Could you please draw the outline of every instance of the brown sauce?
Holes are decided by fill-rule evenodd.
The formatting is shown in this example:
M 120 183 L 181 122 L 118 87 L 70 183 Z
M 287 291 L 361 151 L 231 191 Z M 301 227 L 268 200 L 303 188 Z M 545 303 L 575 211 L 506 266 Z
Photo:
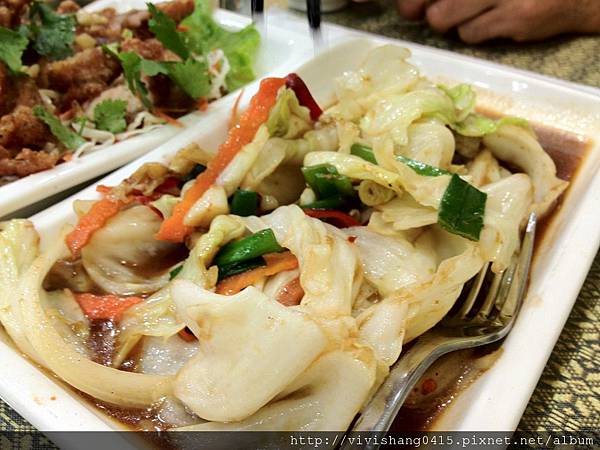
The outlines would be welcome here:
M 434 428 L 437 419 L 448 410 L 458 395 L 475 382 L 477 378 L 492 366 L 502 352 L 501 343 L 494 343 L 485 346 L 453 352 L 437 360 L 426 372 L 409 396 L 392 425 L 392 431 L 425 431 Z M 573 181 L 591 146 L 590 142 L 577 135 L 560 130 L 532 124 L 542 146 L 555 162 L 558 176 L 563 180 Z M 154 410 L 124 408 L 99 401 L 85 394 L 81 393 L 88 401 L 111 417 L 134 430 L 149 430 L 156 431 L 169 429 L 168 425 L 160 421 Z M 539 221 L 536 236 L 536 247 L 534 258 L 548 237 L 546 232 L 560 210 L 565 193 L 559 200 L 553 212 Z M 135 365 L 134 360 L 124 363 L 121 369 L 130 370 Z

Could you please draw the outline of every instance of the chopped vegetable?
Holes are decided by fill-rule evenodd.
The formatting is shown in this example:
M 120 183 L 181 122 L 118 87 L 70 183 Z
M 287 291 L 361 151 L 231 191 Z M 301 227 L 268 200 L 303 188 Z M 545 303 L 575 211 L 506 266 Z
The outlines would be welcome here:
M 33 108 L 34 115 L 41 120 L 47 125 L 54 136 L 67 148 L 72 150 L 76 149 L 85 143 L 85 140 L 79 135 L 62 124 L 58 117 L 40 105 L 38 105 Z
M 81 217 L 78 224 L 75 229 L 70 232 L 66 237 L 66 243 L 72 255 L 76 257 L 80 254 L 81 250 L 90 240 L 94 232 L 103 227 L 109 219 L 116 215 L 126 203 L 106 197 L 94 203 L 88 212 Z
M 230 204 L 230 210 L 231 214 L 233 214 L 245 217 L 249 216 L 256 215 L 258 206 L 258 194 L 253 191 L 238 189 L 233 195 Z
M 301 208 L 316 209 L 339 209 L 343 207 L 346 202 L 344 198 L 338 195 L 339 196 L 334 196 L 324 199 L 315 201 L 301 206 Z
M 350 178 L 340 174 L 334 166 L 330 164 L 320 164 L 315 166 L 304 167 L 301 169 L 307 183 L 319 198 L 326 198 L 339 195 L 344 196 L 350 196 L 354 195 L 354 190 Z
M 125 118 L 127 107 L 127 102 L 122 100 L 112 100 L 105 100 L 97 104 L 94 109 L 94 121 L 98 129 L 105 130 L 114 133 L 118 133 L 122 132 L 126 129 L 127 125 Z
M 181 271 L 183 269 L 183 265 L 179 265 L 181 266 L 178 266 L 169 272 L 169 280 L 173 280 Z
M 28 39 L 17 32 L 0 26 L 0 61 L 4 62 L 9 69 L 13 72 L 17 72 L 21 70 L 22 64 L 22 55 L 28 44 Z
M 476 188 L 460 178 L 458 175 L 454 174 L 442 198 L 438 216 L 438 223 L 450 233 L 457 234 L 461 236 L 474 241 L 478 241 L 483 224 L 487 194 L 480 191 Z
M 260 267 L 265 266 L 266 262 L 262 256 L 249 260 L 240 262 L 236 262 L 218 267 L 218 279 L 219 281 L 225 278 Z
M 283 253 L 263 255 L 267 266 L 257 268 L 226 278 L 219 282 L 216 288 L 216 293 L 224 295 L 233 295 L 263 278 L 287 270 L 292 270 L 298 267 L 298 260 L 290 251 Z
M 196 0 L 194 12 L 179 23 L 179 28 L 187 39 L 186 43 L 190 51 L 199 55 L 205 55 L 215 49 L 222 49 L 229 63 L 230 69 L 227 74 L 225 83 L 228 91 L 233 91 L 255 79 L 253 65 L 260 41 L 260 35 L 252 24 L 239 31 L 233 32 L 222 27 L 213 19 L 208 1 L 202 0 Z
M 208 65 L 205 59 L 199 60 L 191 58 L 183 62 L 170 63 L 168 66 L 168 76 L 187 94 L 192 98 L 196 100 L 206 97 L 209 93 L 211 88 L 211 81 L 208 70 Z
M 251 100 L 248 109 L 241 115 L 239 124 L 230 130 L 227 139 L 219 148 L 217 155 L 209 162 L 206 170 L 197 177 L 195 183 L 186 193 L 182 201 L 175 206 L 173 215 L 164 221 L 157 235 L 157 239 L 181 242 L 191 232 L 192 228 L 185 225 L 184 220 L 187 213 L 194 204 L 211 186 L 219 175 L 245 145 L 252 141 L 258 129 L 268 118 L 270 110 L 276 101 L 278 91 L 284 84 L 284 78 L 266 78 L 261 81 L 259 90 Z
M 107 295 L 96 295 L 89 293 L 75 293 L 74 296 L 81 308 L 84 314 L 90 319 L 97 319 L 119 321 L 125 310 L 136 304 L 140 303 L 144 300 L 139 297 L 120 297 L 111 294 Z
M 443 175 L 451 175 L 451 172 L 435 167 L 419 161 L 401 156 L 396 156 L 397 160 L 405 164 L 418 174 L 425 176 L 430 176 L 435 177 Z
M 106 46 L 103 46 L 104 50 L 108 52 L 120 61 L 125 79 L 131 92 L 139 97 L 146 108 L 151 109 L 152 104 L 148 96 L 148 90 L 142 79 L 142 63 L 143 59 L 136 53 L 131 51 L 118 53 Z
M 143 75 L 151 77 L 160 74 L 166 75 L 185 92 L 192 98 L 196 100 L 205 96 L 209 93 L 211 84 L 206 61 L 190 58 L 182 62 L 146 60 L 134 52 L 116 52 L 106 46 L 103 48 L 120 61 L 129 89 L 142 100 L 143 104 L 150 110 L 152 105 L 148 95 L 148 89 L 142 79 Z
M 156 8 L 155 4 L 147 3 L 148 9 L 151 15 L 148 25 L 150 30 L 163 45 L 166 48 L 170 50 L 184 60 L 188 58 L 190 55 L 189 49 L 187 47 L 184 39 L 185 37 L 181 32 L 177 31 L 177 27 L 175 21 L 168 16 L 168 15 Z
M 281 288 L 277 295 L 276 300 L 281 304 L 285 306 L 295 306 L 300 304 L 303 297 L 305 293 L 300 282 L 300 278 L 298 277 L 291 281 Z
M 304 208 L 303 210 L 305 214 L 311 217 L 327 220 L 332 222 L 332 224 L 339 228 L 344 228 L 356 226 L 360 226 L 360 222 L 359 222 L 351 216 L 347 214 L 337 210 L 316 209 Z
M 219 266 L 224 266 L 233 263 L 251 260 L 267 253 L 281 252 L 283 249 L 278 243 L 272 230 L 270 229 L 265 229 L 237 241 L 231 242 L 222 248 L 215 257 L 213 263 Z
M 206 166 L 205 166 L 201 164 L 196 164 L 192 170 L 181 180 L 184 184 L 191 180 L 193 180 L 206 170 Z
M 297 97 L 300 105 L 304 106 L 309 109 L 312 121 L 317 121 L 323 112 L 313 97 L 303 80 L 295 73 L 289 73 L 286 78 L 286 87 L 293 90 Z
M 30 11 L 31 23 L 21 28 L 22 33 L 29 36 L 33 43 L 33 47 L 38 54 L 45 56 L 52 60 L 63 59 L 73 54 L 72 44 L 75 38 L 75 33 L 76 21 L 74 15 L 62 15 L 55 13 L 49 5 L 39 2 L 34 2 L 31 7 Z
M 373 164 L 377 164 L 377 162 L 373 150 L 369 147 L 362 144 L 356 143 L 352 145 L 350 150 L 351 154 L 359 157 Z

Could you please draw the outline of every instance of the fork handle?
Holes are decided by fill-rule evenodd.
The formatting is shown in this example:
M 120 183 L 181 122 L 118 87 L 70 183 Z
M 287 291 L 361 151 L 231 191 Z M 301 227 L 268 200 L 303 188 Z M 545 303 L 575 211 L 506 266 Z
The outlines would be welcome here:
M 393 367 L 389 375 L 370 401 L 360 412 L 360 416 L 349 432 L 387 432 L 401 407 L 413 387 L 432 363 L 446 352 L 441 344 L 447 339 L 431 332 L 421 337 Z M 353 447 L 344 440 L 345 444 L 339 448 L 346 450 Z M 373 449 L 378 447 L 367 446 L 366 449 Z

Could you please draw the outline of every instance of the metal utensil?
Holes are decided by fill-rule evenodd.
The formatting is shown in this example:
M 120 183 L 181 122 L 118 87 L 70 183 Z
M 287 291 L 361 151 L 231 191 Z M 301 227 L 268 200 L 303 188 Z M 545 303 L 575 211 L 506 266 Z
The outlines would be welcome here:
M 308 22 L 312 37 L 313 42 L 313 46 L 315 55 L 317 55 L 323 47 L 323 39 L 320 26 L 321 22 L 321 0 L 306 0 Z
M 529 217 L 520 251 L 513 259 L 511 265 L 501 273 L 493 274 L 487 263 L 472 280 L 470 290 L 463 300 L 458 302 L 438 325 L 420 337 L 393 367 L 385 381 L 368 404 L 360 412 L 358 418 L 349 432 L 387 432 L 393 421 L 412 388 L 431 364 L 441 356 L 452 351 L 474 347 L 494 342 L 504 338 L 510 331 L 520 310 L 525 291 L 533 249 L 536 220 L 536 216 L 533 212 Z M 484 293 L 480 292 L 484 281 L 491 279 L 490 288 Z M 376 449 L 377 445 L 365 447 L 369 449 Z M 350 448 L 346 442 L 342 449 Z

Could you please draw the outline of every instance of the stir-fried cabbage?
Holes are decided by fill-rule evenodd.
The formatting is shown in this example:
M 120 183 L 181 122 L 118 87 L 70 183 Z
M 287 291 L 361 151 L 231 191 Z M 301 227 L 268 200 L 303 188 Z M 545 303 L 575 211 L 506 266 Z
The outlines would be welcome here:
M 83 264 L 87 272 L 96 284 L 108 293 L 121 295 L 146 294 L 155 292 L 167 283 L 169 279 L 168 271 L 170 267 L 157 264 L 176 250 L 176 245 L 162 241 L 157 241 L 154 237 L 160 226 L 161 218 L 147 206 L 135 206 L 121 212 L 110 220 L 104 227 L 94 234 L 89 244 L 83 249 L 82 256 Z

